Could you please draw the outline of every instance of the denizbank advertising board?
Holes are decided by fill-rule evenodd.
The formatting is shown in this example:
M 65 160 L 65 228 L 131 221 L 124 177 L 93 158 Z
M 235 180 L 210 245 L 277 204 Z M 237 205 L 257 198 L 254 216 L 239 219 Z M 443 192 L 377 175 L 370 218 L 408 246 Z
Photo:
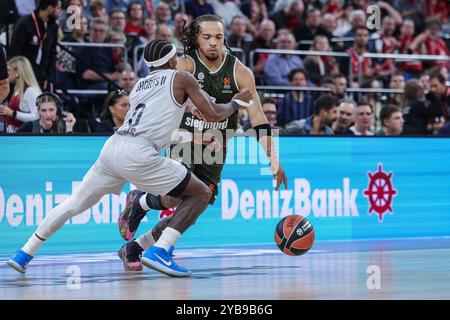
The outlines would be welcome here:
M 267 159 L 253 137 L 237 137 L 229 142 L 229 151 L 216 203 L 207 209 L 179 241 L 177 247 L 198 247 L 264 243 L 273 243 L 273 232 L 278 221 L 286 215 L 299 214 L 308 218 L 316 230 L 316 241 L 450 236 L 450 138 L 390 137 L 282 137 L 278 139 L 280 159 L 288 177 L 288 187 L 275 191 Z M 69 196 L 78 186 L 84 175 L 97 158 L 107 136 L 0 136 L 0 254 L 11 254 L 27 240 L 49 210 Z M 104 196 L 94 207 L 71 219 L 42 248 L 41 253 L 56 253 L 116 250 L 124 243 L 118 232 L 117 219 L 124 206 L 127 192 L 135 187 L 127 183 L 120 194 Z M 140 226 L 137 235 L 149 230 L 158 220 L 172 212 L 151 211 Z

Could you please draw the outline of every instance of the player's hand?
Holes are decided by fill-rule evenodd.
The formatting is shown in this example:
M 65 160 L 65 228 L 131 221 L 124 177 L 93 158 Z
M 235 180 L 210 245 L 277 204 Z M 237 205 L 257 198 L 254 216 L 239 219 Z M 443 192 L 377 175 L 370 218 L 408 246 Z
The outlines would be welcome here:
M 68 112 L 66 115 L 65 123 L 66 125 L 66 132 L 72 132 L 74 126 L 76 122 L 76 119 L 72 113 Z
M 273 169 L 275 173 L 273 176 L 276 181 L 277 181 L 276 184 L 275 190 L 278 191 L 282 183 L 284 184 L 285 188 L 285 190 L 288 186 L 287 182 L 287 178 L 285 172 L 278 159 L 276 160 L 271 162 L 271 166 Z
M 234 96 L 232 100 L 236 101 L 239 105 L 243 107 L 247 107 L 253 102 L 252 100 L 253 96 L 251 92 L 249 90 L 245 90 L 243 91 L 238 93 Z
M 202 114 L 196 106 L 192 104 L 192 106 L 190 110 L 191 113 L 195 116 L 201 120 L 205 120 Z

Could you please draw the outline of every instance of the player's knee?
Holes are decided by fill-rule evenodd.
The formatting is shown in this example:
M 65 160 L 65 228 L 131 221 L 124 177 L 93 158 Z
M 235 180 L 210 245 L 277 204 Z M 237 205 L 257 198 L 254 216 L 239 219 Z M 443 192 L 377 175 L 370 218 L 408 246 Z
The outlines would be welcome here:
M 208 203 L 209 203 L 210 200 L 212 196 L 212 192 L 211 191 L 206 185 L 202 185 L 200 189 L 200 191 L 197 196 L 201 202 Z

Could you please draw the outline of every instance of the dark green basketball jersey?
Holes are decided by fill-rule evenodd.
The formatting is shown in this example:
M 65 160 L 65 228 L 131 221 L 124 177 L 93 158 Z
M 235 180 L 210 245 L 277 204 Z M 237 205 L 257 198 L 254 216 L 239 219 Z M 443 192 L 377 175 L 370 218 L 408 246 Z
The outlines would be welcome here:
M 198 56 L 197 52 L 195 52 L 189 56 L 194 60 L 194 71 L 193 75 L 197 80 L 204 91 L 214 98 L 216 103 L 229 103 L 235 94 L 239 92 L 236 82 L 235 71 L 235 67 L 237 58 L 235 56 L 225 53 L 225 57 L 220 68 L 213 72 L 202 62 Z M 225 130 L 230 129 L 235 130 L 237 127 L 237 117 L 238 113 L 237 111 L 224 120 L 217 122 L 207 122 L 199 119 L 190 113 L 185 113 L 182 121 L 180 127 L 191 132 L 203 132 L 212 129 L 216 129 L 220 131 L 225 139 Z
M 184 113 L 180 128 L 188 131 L 192 133 L 210 133 L 222 136 L 223 148 L 215 153 L 218 159 L 221 159 L 221 163 L 216 163 L 208 164 L 202 157 L 205 145 L 199 148 L 190 143 L 191 149 L 189 152 L 175 152 L 176 146 L 172 145 L 170 156 L 175 159 L 183 161 L 196 175 L 201 180 L 207 184 L 212 191 L 214 199 L 217 194 L 217 189 L 226 155 L 226 138 L 231 138 L 230 133 L 234 131 L 237 127 L 238 110 L 225 120 L 217 122 L 207 122 L 199 119 L 190 113 Z M 198 56 L 197 52 L 190 55 L 194 62 L 194 70 L 193 75 L 197 80 L 204 91 L 210 95 L 218 103 L 229 103 L 237 92 L 239 92 L 236 82 L 235 71 L 237 60 L 233 55 L 225 53 L 223 62 L 219 68 L 213 72 L 202 62 Z M 203 159 L 199 163 L 194 159 Z M 228 137 L 226 135 L 227 128 L 229 132 Z

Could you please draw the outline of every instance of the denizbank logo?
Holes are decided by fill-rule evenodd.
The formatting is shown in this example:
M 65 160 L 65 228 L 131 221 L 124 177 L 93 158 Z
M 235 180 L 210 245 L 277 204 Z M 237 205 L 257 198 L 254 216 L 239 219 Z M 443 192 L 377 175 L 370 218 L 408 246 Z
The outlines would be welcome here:
M 356 202 L 360 189 L 352 186 L 350 177 L 344 177 L 336 187 L 330 189 L 312 188 L 313 181 L 303 178 L 294 179 L 294 189 L 266 190 L 260 190 L 240 189 L 235 180 L 225 179 L 221 182 L 221 211 L 223 220 L 228 220 L 240 217 L 244 219 L 264 219 L 281 218 L 293 214 L 297 214 L 307 217 L 312 215 L 316 218 L 344 218 L 359 217 L 360 213 Z M 397 193 L 392 183 L 392 172 L 387 173 L 383 171 L 381 163 L 375 173 L 368 172 L 368 185 L 363 194 L 368 200 L 368 215 L 376 213 L 382 223 L 383 215 L 388 212 L 393 213 L 392 204 L 393 198 Z
M 395 190 L 392 181 L 392 172 L 387 173 L 383 171 L 381 162 L 378 166 L 378 171 L 373 173 L 368 172 L 369 182 L 368 186 L 366 190 L 364 190 L 364 195 L 368 198 L 370 207 L 369 208 L 369 214 L 376 213 L 379 218 L 379 222 L 383 222 L 383 215 L 389 212 L 391 215 L 393 212 L 392 205 L 393 197 L 397 195 L 397 190 Z
M 298 214 L 306 217 L 311 214 L 318 218 L 333 217 L 358 217 L 359 213 L 356 201 L 359 191 L 357 188 L 351 188 L 350 178 L 344 177 L 341 185 L 333 189 L 312 189 L 310 181 L 304 178 L 300 178 L 294 179 L 294 189 L 266 190 L 240 190 L 237 184 L 234 180 L 224 179 L 221 183 L 222 215 L 222 219 L 226 220 L 233 219 L 240 214 L 245 219 L 262 219 L 281 218 L 293 214 Z

